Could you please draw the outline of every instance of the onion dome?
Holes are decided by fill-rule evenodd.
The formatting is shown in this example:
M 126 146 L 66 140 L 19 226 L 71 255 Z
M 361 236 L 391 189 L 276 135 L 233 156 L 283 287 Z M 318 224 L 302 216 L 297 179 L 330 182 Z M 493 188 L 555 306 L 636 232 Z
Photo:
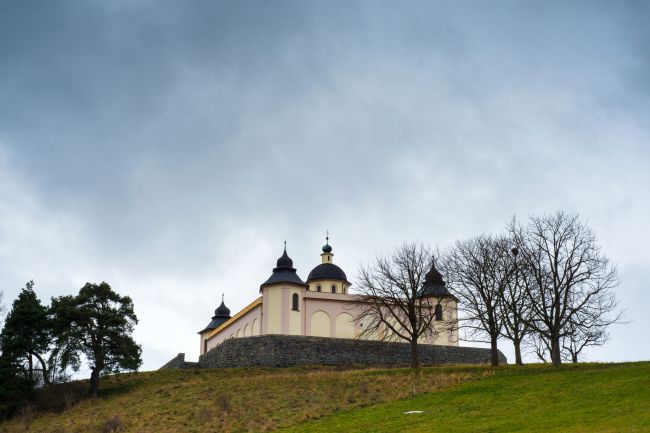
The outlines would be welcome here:
M 435 267 L 435 265 L 432 265 L 432 267 L 429 272 L 425 275 L 425 281 L 424 283 L 428 285 L 438 285 L 445 286 L 446 284 L 443 279 L 442 275 Z
M 287 255 L 286 248 L 285 249 L 282 256 L 278 259 L 276 264 L 276 268 L 286 268 L 293 269 L 293 262 L 291 258 Z
M 222 298 L 222 302 L 220 305 L 215 311 L 215 317 L 221 317 L 219 318 L 226 317 L 230 318 L 230 309 L 225 306 L 223 299 Z
M 213 316 L 211 321 L 200 333 L 210 330 L 216 329 L 224 323 L 231 318 L 230 313 L 230 309 L 225 306 L 223 293 L 222 295 L 222 301 L 218 308 L 215 311 L 215 315 Z
M 326 231 L 326 243 L 322 248 L 323 253 L 326 254 L 331 254 L 332 250 L 332 248 L 329 244 L 329 231 Z M 325 261 L 322 262 L 325 263 Z
M 286 243 L 283 254 L 277 261 L 276 266 L 273 270 L 272 275 L 259 287 L 261 289 L 266 286 L 276 284 L 292 284 L 305 286 L 305 284 L 296 273 L 296 269 L 293 266 L 293 261 L 288 255 L 286 249 Z
M 423 296 L 453 296 L 448 290 L 444 281 L 442 275 L 436 268 L 434 263 L 432 263 L 432 266 L 425 276 L 425 280 L 419 293 Z

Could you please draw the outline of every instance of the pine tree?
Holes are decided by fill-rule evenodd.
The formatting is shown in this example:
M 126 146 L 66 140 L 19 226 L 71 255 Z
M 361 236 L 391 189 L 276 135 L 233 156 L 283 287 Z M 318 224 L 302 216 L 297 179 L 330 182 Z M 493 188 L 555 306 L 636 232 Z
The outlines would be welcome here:
M 89 395 L 98 396 L 100 375 L 125 370 L 136 370 L 141 364 L 141 347 L 132 339 L 132 332 L 137 320 L 131 298 L 127 296 L 121 296 L 112 290 L 107 283 L 103 282 L 99 285 L 88 283 L 82 288 L 77 296 L 66 296 L 52 299 L 52 309 L 55 319 L 56 346 L 60 351 L 59 355 L 63 361 L 65 369 L 67 362 L 78 362 L 80 354 L 84 354 L 90 364 L 91 373 Z
M 16 412 L 16 410 L 25 405 L 29 400 L 33 391 L 33 385 L 24 377 L 22 368 L 3 354 L 0 357 L 0 419 L 10 416 Z
M 11 309 L 6 318 L 4 326 L 0 335 L 0 345 L 2 349 L 2 355 L 6 363 L 23 370 L 25 378 L 34 386 L 41 378 L 44 384 L 49 384 L 49 377 L 45 354 L 50 350 L 52 324 L 48 314 L 48 308 L 41 303 L 33 289 L 35 283 L 30 280 L 14 302 Z M 40 371 L 40 375 L 34 374 Z

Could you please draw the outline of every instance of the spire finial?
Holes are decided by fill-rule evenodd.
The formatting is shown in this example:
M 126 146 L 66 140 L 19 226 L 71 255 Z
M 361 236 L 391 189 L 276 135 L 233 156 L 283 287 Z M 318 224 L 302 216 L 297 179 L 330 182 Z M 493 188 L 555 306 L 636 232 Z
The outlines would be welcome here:
M 329 244 L 329 232 L 327 229 L 326 234 L 326 243 L 322 248 L 322 250 L 324 254 L 328 254 L 327 258 L 327 262 L 325 261 L 327 257 L 323 256 L 323 263 L 329 263 L 331 262 L 331 254 L 332 248 Z
M 222 291 L 222 303 L 224 303 L 224 294 Z
M 287 242 L 285 237 L 284 244 L 284 252 L 286 252 L 286 248 Z

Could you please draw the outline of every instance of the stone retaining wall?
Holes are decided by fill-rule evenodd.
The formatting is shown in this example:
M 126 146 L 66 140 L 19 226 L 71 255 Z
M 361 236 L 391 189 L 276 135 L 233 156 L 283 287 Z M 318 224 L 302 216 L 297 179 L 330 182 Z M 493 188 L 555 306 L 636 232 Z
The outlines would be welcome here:
M 371 365 L 408 365 L 410 361 L 410 345 L 406 343 L 392 343 L 366 340 L 278 335 L 265 335 L 230 339 L 199 357 L 198 367 L 203 368 L 230 367 L 251 367 L 255 366 L 274 367 L 285 367 L 297 365 L 348 365 L 352 364 Z M 422 365 L 446 364 L 481 364 L 490 363 L 490 350 L 481 348 L 429 345 L 419 345 L 419 357 Z M 506 364 L 508 359 L 499 351 L 500 363 Z
M 185 361 L 185 353 L 180 353 L 164 365 L 159 369 L 182 369 L 199 368 L 198 362 L 191 362 Z

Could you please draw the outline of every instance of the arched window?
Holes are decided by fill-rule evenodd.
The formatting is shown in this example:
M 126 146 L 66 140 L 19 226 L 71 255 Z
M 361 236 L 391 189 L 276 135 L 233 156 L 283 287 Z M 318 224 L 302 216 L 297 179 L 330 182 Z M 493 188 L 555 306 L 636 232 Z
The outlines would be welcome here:
M 318 284 L 316 288 L 317 292 L 321 292 L 321 286 L 319 285 Z
M 437 304 L 435 308 L 435 320 L 438 321 L 442 321 L 443 319 L 443 315 L 442 306 L 439 304 Z
M 331 288 L 332 293 L 336 293 L 336 285 L 332 285 Z
M 297 311 L 299 311 L 299 295 L 296 293 L 295 292 L 292 296 L 292 310 Z

